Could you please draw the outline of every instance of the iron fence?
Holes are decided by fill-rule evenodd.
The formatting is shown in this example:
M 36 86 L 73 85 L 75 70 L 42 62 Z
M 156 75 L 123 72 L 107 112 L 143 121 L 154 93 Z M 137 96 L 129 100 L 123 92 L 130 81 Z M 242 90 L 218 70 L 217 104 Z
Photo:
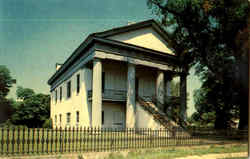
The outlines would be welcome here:
M 31 128 L 0 128 L 0 155 L 46 154 L 60 153 L 83 152 L 115 151 L 127 149 L 133 149 L 154 148 L 174 146 L 185 146 L 222 143 L 240 141 L 240 142 L 247 141 L 247 131 L 229 130 L 218 131 L 205 129 L 195 129 L 193 128 L 185 130 L 179 128 L 154 130 L 141 128 L 142 129 L 122 129 L 104 128 L 82 127 L 74 128 L 57 128 L 53 129 Z

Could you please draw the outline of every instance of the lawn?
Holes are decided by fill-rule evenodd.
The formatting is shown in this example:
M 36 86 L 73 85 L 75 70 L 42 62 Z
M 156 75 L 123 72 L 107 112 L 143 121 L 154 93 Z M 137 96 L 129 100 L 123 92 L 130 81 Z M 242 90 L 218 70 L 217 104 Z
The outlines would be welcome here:
M 193 147 L 188 147 L 172 148 L 160 149 L 140 150 L 135 150 L 128 153 L 127 156 L 122 155 L 118 153 L 113 153 L 109 155 L 106 159 L 157 159 L 172 159 L 180 157 L 190 156 L 195 155 L 199 156 L 201 155 L 212 154 L 242 152 L 246 152 L 247 150 L 247 144 L 238 144 L 236 145 L 226 145 L 228 146 L 218 145 Z M 242 158 L 225 158 L 228 159 L 244 159 Z

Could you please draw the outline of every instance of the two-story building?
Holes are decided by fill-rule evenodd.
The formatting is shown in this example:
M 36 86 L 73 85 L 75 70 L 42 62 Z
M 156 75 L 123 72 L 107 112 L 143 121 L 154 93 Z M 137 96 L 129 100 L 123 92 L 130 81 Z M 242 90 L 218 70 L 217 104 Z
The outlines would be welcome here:
M 90 34 L 86 39 L 72 54 L 62 65 L 57 65 L 57 70 L 47 83 L 51 86 L 51 117 L 53 121 L 53 126 L 92 126 L 118 128 L 160 128 L 164 125 L 156 119 L 154 116 L 141 101 L 148 102 L 155 96 L 160 103 L 164 103 L 166 96 L 171 96 L 170 82 L 174 76 L 179 76 L 181 84 L 180 90 L 181 106 L 184 113 L 186 110 L 186 73 L 182 67 L 178 57 L 173 49 L 165 31 L 153 20 L 149 20 L 97 33 Z M 152 106 L 156 110 L 158 110 L 157 105 L 149 102 L 148 106 Z

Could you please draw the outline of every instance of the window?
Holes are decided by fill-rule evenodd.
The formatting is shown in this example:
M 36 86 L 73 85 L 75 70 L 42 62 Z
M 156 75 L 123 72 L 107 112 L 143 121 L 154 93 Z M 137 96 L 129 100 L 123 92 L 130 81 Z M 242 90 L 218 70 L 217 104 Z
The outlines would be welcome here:
M 79 123 L 79 111 L 76 111 L 76 123 Z
M 71 96 L 71 82 L 70 80 L 67 84 L 67 98 L 70 98 Z
M 67 124 L 70 124 L 70 120 L 71 116 L 70 118 L 71 114 L 72 113 L 67 113 L 66 115 L 67 119 L 66 117 Z
M 102 125 L 104 125 L 104 111 L 102 111 Z
M 102 72 L 102 92 L 104 92 L 105 88 L 105 72 Z
M 61 125 L 62 120 L 62 116 L 63 115 L 59 114 L 59 121 Z
M 55 103 L 57 103 L 57 90 L 55 90 Z
M 62 99 L 62 87 L 60 87 L 60 95 L 59 96 L 61 102 Z
M 57 122 L 57 115 L 55 115 L 55 125 Z
M 80 74 L 78 74 L 77 77 L 77 95 L 80 91 Z

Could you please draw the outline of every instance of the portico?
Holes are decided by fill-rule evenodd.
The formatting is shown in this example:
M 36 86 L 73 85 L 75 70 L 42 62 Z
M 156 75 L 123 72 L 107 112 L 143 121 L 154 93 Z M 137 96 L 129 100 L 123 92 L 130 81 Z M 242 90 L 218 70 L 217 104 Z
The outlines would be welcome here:
M 126 61 L 121 61 L 116 58 L 111 59 L 109 55 L 109 58 L 98 58 L 94 58 L 92 62 L 93 64 L 93 71 L 92 75 L 93 77 L 92 88 L 90 91 L 88 96 L 91 101 L 92 99 L 92 118 L 92 126 L 96 126 L 103 127 L 102 119 L 103 101 L 116 102 L 120 102 L 125 111 L 125 120 L 126 128 L 135 128 L 136 126 L 137 96 L 145 97 L 145 100 L 150 99 L 155 96 L 159 103 L 158 107 L 164 104 L 167 98 L 171 96 L 171 81 L 173 76 L 180 76 L 181 82 L 180 90 L 181 100 L 181 110 L 184 118 L 186 114 L 186 77 L 184 73 L 179 73 L 172 70 L 163 70 L 158 68 L 156 63 L 149 66 L 145 64 L 133 62 L 133 63 Z M 119 83 L 123 86 L 125 81 L 126 86 L 116 87 L 116 89 L 106 89 L 106 87 L 110 87 L 107 81 L 102 81 L 109 77 L 102 78 L 106 71 L 108 72 L 111 67 L 107 67 L 103 70 L 103 65 L 113 65 L 113 67 L 117 66 L 116 70 L 117 69 L 121 68 L 122 74 L 120 78 L 116 75 L 112 76 L 120 79 L 115 82 Z M 144 78 L 143 74 L 147 74 L 144 76 L 146 77 L 150 76 L 146 73 L 150 71 L 152 78 L 146 79 Z M 140 87 L 146 87 L 147 84 L 149 86 L 148 90 Z M 137 61 L 137 59 L 130 59 L 130 61 Z M 98 52 L 99 57 L 101 53 Z M 105 86 L 102 85 L 105 84 Z

